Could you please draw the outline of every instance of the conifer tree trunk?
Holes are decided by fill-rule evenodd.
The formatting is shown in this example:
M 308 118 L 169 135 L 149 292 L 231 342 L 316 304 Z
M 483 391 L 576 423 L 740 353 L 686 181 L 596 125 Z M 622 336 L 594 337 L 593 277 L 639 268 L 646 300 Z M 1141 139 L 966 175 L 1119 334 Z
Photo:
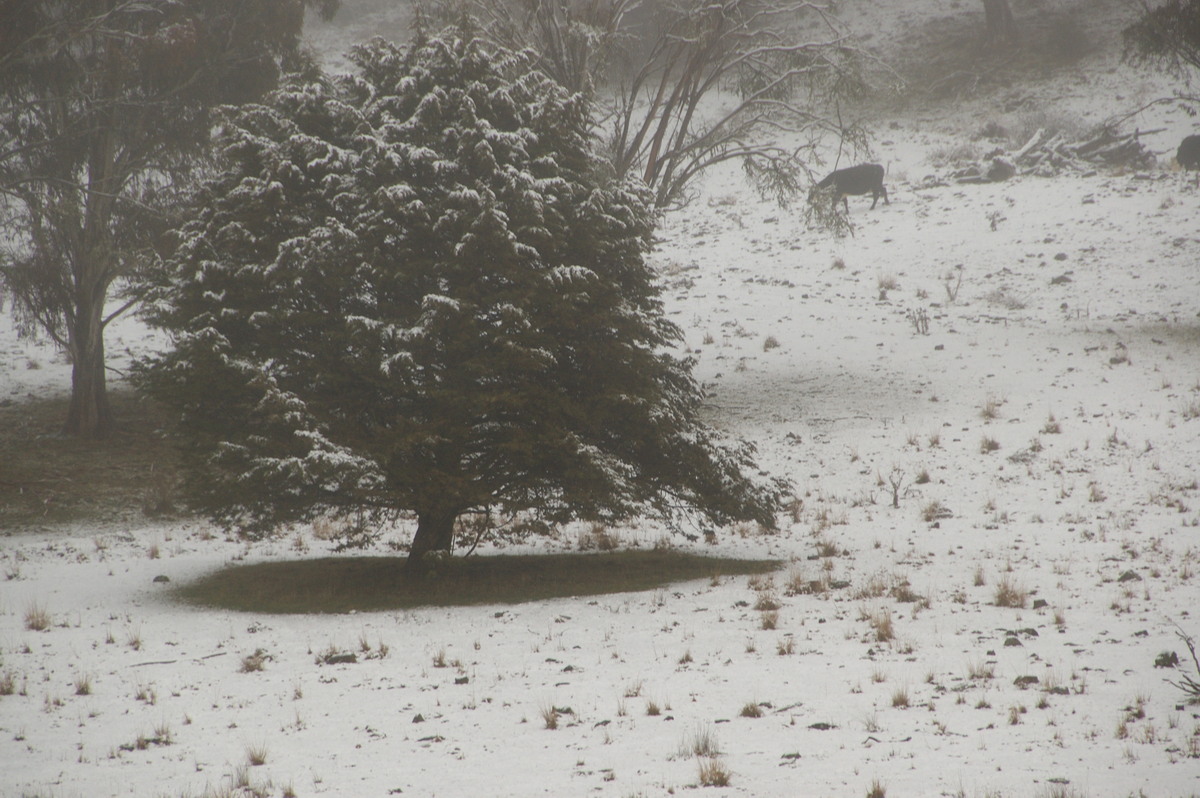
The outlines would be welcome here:
M 406 566 L 410 570 L 421 570 L 422 561 L 426 554 L 443 551 L 448 553 L 452 551 L 454 532 L 454 525 L 459 512 L 452 510 L 419 511 L 417 531 L 414 536 Z

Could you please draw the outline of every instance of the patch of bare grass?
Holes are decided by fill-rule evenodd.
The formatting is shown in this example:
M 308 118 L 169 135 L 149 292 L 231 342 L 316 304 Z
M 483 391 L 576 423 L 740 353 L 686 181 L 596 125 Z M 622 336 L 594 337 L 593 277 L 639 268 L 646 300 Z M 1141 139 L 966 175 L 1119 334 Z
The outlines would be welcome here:
M 167 417 L 161 409 L 126 390 L 111 390 L 108 397 L 117 423 L 116 433 L 104 440 L 83 440 L 59 435 L 67 413 L 67 396 L 31 399 L 0 407 L 0 462 L 5 462 L 5 478 L 0 483 L 0 527 L 9 530 L 35 529 L 78 520 L 119 521 L 173 513 L 177 503 L 175 493 L 178 453 L 162 433 Z

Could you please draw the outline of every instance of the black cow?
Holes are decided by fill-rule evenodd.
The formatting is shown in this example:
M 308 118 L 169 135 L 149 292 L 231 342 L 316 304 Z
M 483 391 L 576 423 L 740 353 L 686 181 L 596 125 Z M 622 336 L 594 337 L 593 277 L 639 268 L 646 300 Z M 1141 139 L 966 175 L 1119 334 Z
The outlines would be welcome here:
M 862 195 L 870 192 L 873 196 L 872 210 L 876 207 L 878 199 L 882 194 L 886 204 L 891 204 L 883 182 L 885 171 L 882 165 L 868 163 L 837 170 L 831 173 L 817 184 L 816 190 L 833 188 L 832 208 L 836 208 L 837 201 L 842 201 L 848 213 L 848 195 Z
M 1183 139 L 1177 151 L 1176 159 L 1182 168 L 1186 170 L 1200 170 L 1200 135 L 1190 135 Z

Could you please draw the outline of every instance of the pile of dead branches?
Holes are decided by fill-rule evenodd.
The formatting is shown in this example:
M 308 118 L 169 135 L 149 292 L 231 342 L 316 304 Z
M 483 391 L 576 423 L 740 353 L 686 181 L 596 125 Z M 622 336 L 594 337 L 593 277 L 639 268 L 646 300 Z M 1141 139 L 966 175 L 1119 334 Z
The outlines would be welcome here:
M 1161 131 L 1161 129 L 1121 134 L 1114 126 L 1101 126 L 1079 141 L 1061 132 L 1039 128 L 1018 151 L 1010 153 L 1002 149 L 997 149 L 985 156 L 982 162 L 952 175 L 959 183 L 980 183 L 1004 180 L 1019 173 L 1047 177 L 1067 172 L 1092 173 L 1101 168 L 1131 170 L 1143 170 L 1152 167 L 1156 160 L 1155 153 L 1145 146 L 1140 137 Z
M 1159 129 L 1122 134 L 1115 127 L 1101 126 L 1083 140 L 1073 142 L 1062 133 L 1049 133 L 1044 129 L 1039 129 L 1022 148 L 1012 155 L 1011 159 L 1023 173 L 1054 174 L 1064 171 L 1092 171 L 1098 167 L 1119 168 L 1137 170 L 1153 167 L 1156 155 L 1143 144 L 1141 137 L 1163 131 Z

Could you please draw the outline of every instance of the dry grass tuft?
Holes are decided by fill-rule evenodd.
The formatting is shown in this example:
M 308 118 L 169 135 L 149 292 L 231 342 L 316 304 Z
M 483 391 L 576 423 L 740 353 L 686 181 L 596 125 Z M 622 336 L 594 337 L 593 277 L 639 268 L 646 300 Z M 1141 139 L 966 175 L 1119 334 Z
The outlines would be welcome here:
M 247 746 L 246 750 L 247 760 L 250 765 L 257 767 L 265 764 L 268 756 L 268 751 L 265 744 Z
M 1014 582 L 1006 573 L 1000 579 L 995 588 L 993 605 L 1000 607 L 1025 608 L 1028 600 L 1028 591 Z
M 731 783 L 731 774 L 722 760 L 717 757 L 701 757 L 699 761 L 699 778 L 701 786 L 710 787 L 728 787 Z
M 27 609 L 24 618 L 25 628 L 31 631 L 46 631 L 51 625 L 51 619 L 50 615 L 44 606 L 34 602 Z
M 742 708 L 739 714 L 741 717 L 754 718 L 761 718 L 763 714 L 762 707 L 756 702 L 747 702 Z

